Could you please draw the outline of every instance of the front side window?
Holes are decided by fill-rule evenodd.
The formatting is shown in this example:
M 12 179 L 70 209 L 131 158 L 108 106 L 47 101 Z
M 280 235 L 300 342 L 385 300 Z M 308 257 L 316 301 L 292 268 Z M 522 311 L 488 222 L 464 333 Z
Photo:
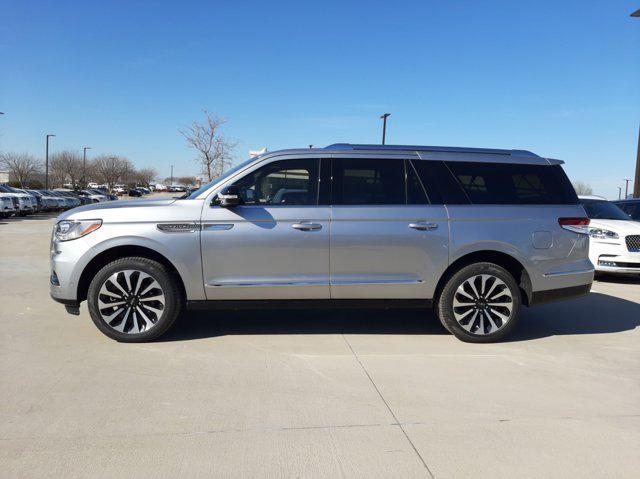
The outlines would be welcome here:
M 272 162 L 254 171 L 237 181 L 234 185 L 238 187 L 242 205 L 276 206 L 299 205 L 316 205 L 318 196 L 319 170 L 319 159 L 292 159 Z

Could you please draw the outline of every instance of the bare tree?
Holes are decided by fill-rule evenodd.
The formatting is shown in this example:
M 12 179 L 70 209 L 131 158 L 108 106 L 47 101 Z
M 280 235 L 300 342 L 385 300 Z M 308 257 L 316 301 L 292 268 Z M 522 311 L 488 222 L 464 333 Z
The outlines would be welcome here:
M 213 178 L 220 175 L 233 160 L 233 154 L 236 144 L 228 140 L 224 135 L 222 131 L 222 127 L 226 121 L 225 119 L 209 113 L 206 109 L 204 112 L 206 118 L 204 123 L 195 121 L 188 127 L 179 131 L 186 140 L 189 146 L 197 151 L 198 155 L 195 161 L 199 163 L 203 174 L 207 177 L 209 181 Z
M 107 185 L 110 191 L 112 190 L 116 184 L 129 177 L 130 173 L 134 170 L 133 166 L 129 160 L 122 157 L 110 155 L 96 157 L 92 163 L 92 168 L 97 180 Z
M 573 182 L 573 186 L 576 192 L 576 194 L 581 195 L 589 195 L 593 194 L 593 189 L 587 184 L 583 182 L 577 181 L 578 182 Z
M 0 156 L 0 163 L 6 168 L 7 168 L 11 176 L 23 187 L 40 172 L 42 166 L 41 162 L 31 155 L 26 153 L 5 153 Z
M 139 184 L 148 187 L 157 176 L 157 170 L 153 168 L 143 168 L 145 169 L 138 170 L 136 175 L 138 179 Z
M 49 167 L 51 175 L 54 180 L 52 183 L 61 186 L 67 181 L 71 184 L 72 189 L 78 189 L 83 181 L 83 160 L 79 153 L 66 150 L 52 156 Z
M 192 186 L 196 184 L 196 177 L 192 176 L 185 176 L 177 178 L 177 182 L 182 185 L 187 186 Z

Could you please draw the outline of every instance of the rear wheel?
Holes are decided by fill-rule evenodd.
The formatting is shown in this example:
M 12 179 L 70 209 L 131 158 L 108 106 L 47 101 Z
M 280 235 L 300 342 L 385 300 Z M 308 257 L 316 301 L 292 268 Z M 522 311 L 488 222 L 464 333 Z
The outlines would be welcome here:
M 512 275 L 502 267 L 492 263 L 476 263 L 462 268 L 450 277 L 443 289 L 437 303 L 437 313 L 444 326 L 459 339 L 466 342 L 483 343 L 499 341 L 509 334 L 517 324 L 521 302 L 520 291 Z
M 107 336 L 120 342 L 145 342 L 158 338 L 170 328 L 180 313 L 184 300 L 179 286 L 173 274 L 162 264 L 147 258 L 137 257 L 128 257 L 113 261 L 105 266 L 96 274 L 89 287 L 87 298 L 90 315 L 96 326 Z

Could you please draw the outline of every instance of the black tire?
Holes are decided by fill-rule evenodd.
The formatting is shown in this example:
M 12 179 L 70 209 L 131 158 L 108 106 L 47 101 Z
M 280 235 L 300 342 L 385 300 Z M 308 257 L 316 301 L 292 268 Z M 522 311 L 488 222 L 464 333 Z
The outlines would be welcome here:
M 126 257 L 114 261 L 106 265 L 95 275 L 89 286 L 87 297 L 88 309 L 94 323 L 101 332 L 110 338 L 120 342 L 147 342 L 156 339 L 168 331 L 182 311 L 184 300 L 182 291 L 175 276 L 162 263 L 143 257 Z M 123 320 L 128 324 L 123 327 L 123 333 L 114 329 L 114 321 L 118 323 L 119 314 L 110 324 L 104 319 L 100 311 L 98 302 L 101 289 L 112 275 L 123 272 L 127 270 L 133 270 L 148 275 L 159 283 L 163 296 L 164 306 L 160 314 L 146 310 L 148 319 L 155 316 L 152 326 L 147 328 L 147 323 L 139 317 L 133 317 L 133 313 Z M 132 277 L 130 282 L 141 281 L 140 292 L 148 283 L 142 283 L 142 275 L 138 273 L 137 277 Z M 134 321 L 138 326 L 139 333 L 134 331 Z M 131 299 L 133 302 L 133 295 L 129 295 Z M 106 299 L 103 294 L 101 299 Z
M 500 341 L 508 335 L 515 327 L 519 318 L 521 303 L 521 296 L 519 287 L 511 274 L 502 267 L 492 263 L 483 262 L 469 265 L 462 268 L 456 272 L 448 279 L 437 300 L 436 307 L 436 313 L 445 328 L 462 341 L 473 343 L 487 343 Z M 476 300 L 469 300 L 458 291 L 462 287 L 465 292 L 469 292 L 469 279 L 479 293 L 480 299 Z M 489 305 L 489 301 L 484 295 L 490 291 L 490 297 L 505 302 L 510 295 L 511 303 L 505 303 L 494 307 Z M 485 290 L 481 291 L 483 280 L 482 275 L 488 275 L 500 281 L 486 279 Z M 468 304 L 474 304 L 474 306 L 463 306 L 454 309 L 454 300 Z M 502 295 L 498 297 L 496 292 L 490 289 L 494 285 Z M 498 328 L 495 332 L 491 332 L 494 326 Z M 509 318 L 503 321 L 500 316 Z M 475 295 L 471 290 L 471 297 Z M 490 305 L 497 305 L 495 301 Z M 483 330 L 484 334 L 478 333 Z

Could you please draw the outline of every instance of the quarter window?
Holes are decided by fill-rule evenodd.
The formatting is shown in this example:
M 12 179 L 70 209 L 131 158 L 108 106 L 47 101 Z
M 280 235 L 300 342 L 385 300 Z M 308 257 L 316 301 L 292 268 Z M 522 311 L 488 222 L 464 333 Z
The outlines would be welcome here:
M 446 164 L 472 203 L 477 204 L 577 204 L 577 198 L 575 192 L 561 167 L 556 165 L 548 166 L 540 165 L 493 163 L 459 162 L 446 162 Z

